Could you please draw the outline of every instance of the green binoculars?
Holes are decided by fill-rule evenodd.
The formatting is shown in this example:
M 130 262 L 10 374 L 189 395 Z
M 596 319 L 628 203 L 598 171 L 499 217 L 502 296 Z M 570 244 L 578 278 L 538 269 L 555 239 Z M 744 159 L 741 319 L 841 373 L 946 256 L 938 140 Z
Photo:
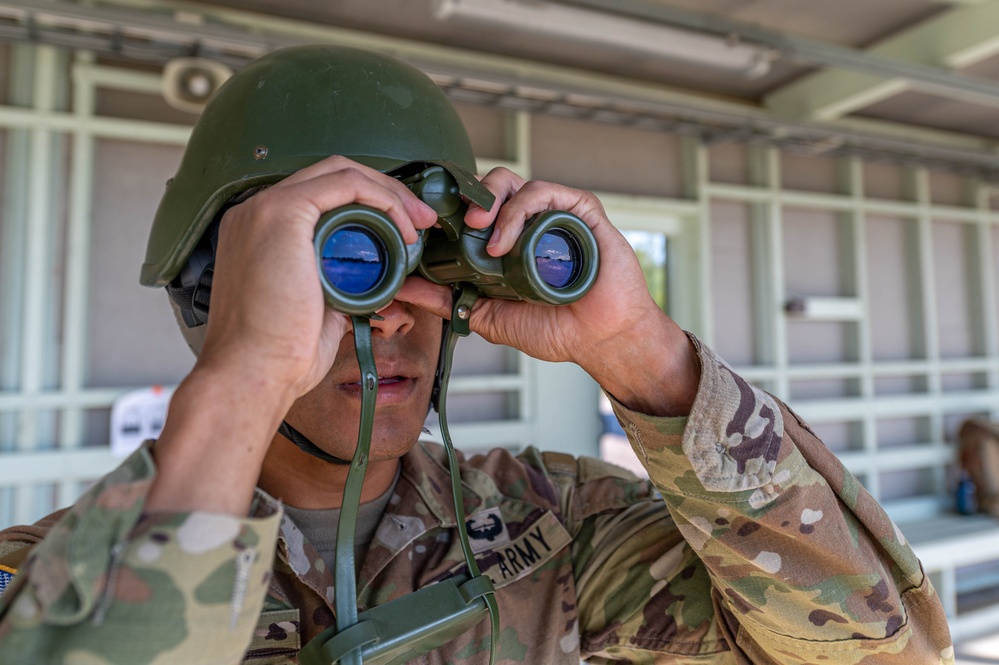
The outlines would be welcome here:
M 390 303 L 408 275 L 414 272 L 437 284 L 471 283 L 484 296 L 555 305 L 569 304 L 584 296 L 596 279 L 598 268 L 598 249 L 592 232 L 580 218 L 565 211 L 548 211 L 531 218 L 511 251 L 501 257 L 491 257 L 485 250 L 493 228 L 473 229 L 463 223 L 467 206 L 453 176 L 443 166 L 432 166 L 400 180 L 439 215 L 437 226 L 422 232 L 418 241 L 407 247 L 397 227 L 384 212 L 360 204 L 347 205 L 323 214 L 317 223 L 314 240 L 318 266 L 328 306 L 351 315 L 370 314 Z

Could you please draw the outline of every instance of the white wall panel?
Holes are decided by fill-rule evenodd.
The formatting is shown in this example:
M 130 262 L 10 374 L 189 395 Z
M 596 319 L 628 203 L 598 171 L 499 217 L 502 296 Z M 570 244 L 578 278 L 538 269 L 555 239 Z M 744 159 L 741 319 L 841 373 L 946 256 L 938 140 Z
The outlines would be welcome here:
M 781 185 L 782 189 L 827 193 L 838 193 L 841 188 L 839 180 L 840 166 L 838 160 L 829 157 L 798 154 L 784 152 L 780 154 L 780 163 Z
M 532 116 L 531 161 L 533 177 L 589 190 L 662 197 L 682 197 L 683 191 L 681 154 L 678 138 L 668 134 L 544 116 Z
M 101 117 L 129 119 L 181 125 L 193 125 L 197 119 L 196 115 L 175 109 L 164 103 L 163 98 L 157 91 L 152 93 L 118 88 L 108 88 L 103 87 L 95 89 L 94 102 L 94 114 Z M 147 74 L 158 77 L 158 73 L 154 70 Z
M 749 207 L 743 204 L 724 201 L 712 201 L 710 208 L 711 222 L 711 243 L 713 290 L 710 296 L 714 319 L 716 323 L 714 345 L 716 350 L 731 363 L 742 364 L 752 364 L 756 363 L 755 316 L 766 316 L 765 312 L 754 307 L 753 273 L 750 218 Z
M 959 206 L 967 204 L 967 191 L 966 184 L 959 175 L 947 172 L 932 171 L 929 178 L 929 191 L 930 201 L 935 205 L 942 205 Z
M 87 387 L 120 387 L 178 383 L 193 366 L 193 355 L 187 347 L 179 331 L 164 290 L 141 286 L 138 281 L 139 270 L 145 256 L 146 242 L 158 200 L 167 179 L 174 174 L 182 152 L 180 147 L 99 139 L 96 145 L 94 160 L 94 189 L 89 280 L 91 286 L 87 310 L 88 365 L 85 379 Z
M 903 168 L 896 164 L 874 161 L 870 161 L 863 164 L 863 192 L 865 197 L 877 199 L 887 199 L 900 200 L 905 198 L 905 176 Z
M 874 215 L 867 215 L 866 220 L 867 236 L 866 241 L 868 250 L 866 258 L 869 277 L 869 311 L 871 332 L 872 352 L 875 360 L 901 360 L 920 357 L 918 316 L 921 308 L 917 281 L 911 279 L 916 269 L 912 251 L 915 230 L 912 220 Z
M 877 377 L 874 382 L 875 392 L 876 396 L 909 395 L 924 393 L 928 390 L 925 377 L 921 376 L 885 376 L 883 377 Z
M 970 252 L 974 228 L 966 224 L 935 221 L 932 226 L 932 238 L 934 261 L 939 348 L 941 358 L 962 358 L 981 354 L 981 338 L 975 334 L 975 321 L 972 315 L 972 278 L 970 266 Z
M 456 108 L 472 140 L 474 151 L 477 157 L 495 160 L 512 160 L 516 158 L 511 144 L 510 125 L 512 118 L 511 112 L 465 104 L 457 104 Z
M 857 360 L 851 356 L 852 340 L 856 333 L 854 324 L 831 321 L 803 321 L 789 320 L 787 326 L 788 361 L 793 365 L 829 364 L 850 362 Z
M 715 183 L 751 185 L 747 146 L 738 143 L 712 143 L 707 150 L 708 157 L 709 177 L 711 182 Z
M 843 223 L 840 214 L 830 211 L 788 206 L 783 208 L 783 233 L 785 264 L 785 291 L 788 298 L 799 296 L 853 296 L 843 288 L 848 280 L 846 273 L 852 270 L 852 266 L 847 259 Z

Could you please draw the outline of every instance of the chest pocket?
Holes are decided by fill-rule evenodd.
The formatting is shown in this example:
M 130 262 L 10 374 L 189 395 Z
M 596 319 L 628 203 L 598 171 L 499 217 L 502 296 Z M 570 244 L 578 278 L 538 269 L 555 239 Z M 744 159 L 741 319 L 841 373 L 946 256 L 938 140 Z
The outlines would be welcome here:
M 261 614 L 243 662 L 247 665 L 280 665 L 296 662 L 292 659 L 299 653 L 301 645 L 299 610 L 295 609 L 266 611 Z

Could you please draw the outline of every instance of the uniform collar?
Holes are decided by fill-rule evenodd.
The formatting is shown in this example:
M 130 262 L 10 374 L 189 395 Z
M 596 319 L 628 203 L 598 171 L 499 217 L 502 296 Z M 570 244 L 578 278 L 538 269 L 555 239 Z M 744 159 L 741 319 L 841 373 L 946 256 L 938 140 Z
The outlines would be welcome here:
M 441 527 L 449 528 L 457 525 L 446 451 L 440 444 L 421 441 L 402 459 L 402 477 L 395 493 L 402 499 L 399 504 L 390 505 L 387 512 L 402 510 L 412 511 L 413 507 L 406 509 L 407 504 L 411 505 L 408 495 L 411 491 L 430 512 Z M 463 478 L 462 485 L 465 515 L 469 515 L 476 511 L 482 503 L 482 499 Z M 464 462 L 463 457 L 459 452 L 459 462 Z
M 397 484 L 395 494 L 400 500 L 391 499 L 386 513 L 421 511 L 413 506 L 414 498 L 426 507 L 441 527 L 454 527 L 457 522 L 451 490 L 451 481 L 447 463 L 447 454 L 443 446 L 433 442 L 419 441 L 412 450 L 401 458 L 401 482 Z M 257 487 L 250 511 L 251 517 L 265 517 L 279 510 L 280 502 L 261 489 Z M 463 478 L 462 484 L 465 514 L 472 514 L 482 503 L 482 499 Z M 459 452 L 459 462 L 464 462 L 464 456 Z
M 421 441 L 401 459 L 401 474 L 361 566 L 359 578 L 359 601 L 364 604 L 374 579 L 394 557 L 417 538 L 434 528 L 452 528 L 458 525 L 453 503 L 446 451 L 440 444 Z M 322 559 L 287 515 L 283 515 L 279 532 L 277 556 L 300 580 L 320 596 L 332 610 L 332 573 L 316 566 L 315 562 Z M 251 510 L 251 516 L 259 517 L 271 514 L 280 508 L 280 502 L 257 487 Z M 484 499 L 463 480 L 462 484 L 465 514 L 470 515 L 482 505 Z

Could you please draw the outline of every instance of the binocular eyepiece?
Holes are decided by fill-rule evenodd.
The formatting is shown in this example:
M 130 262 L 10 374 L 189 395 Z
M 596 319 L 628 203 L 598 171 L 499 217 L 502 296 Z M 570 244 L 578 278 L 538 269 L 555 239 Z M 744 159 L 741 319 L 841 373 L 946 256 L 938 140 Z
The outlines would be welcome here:
M 395 224 L 381 211 L 359 204 L 344 206 L 324 214 L 317 223 L 314 240 L 319 272 L 328 306 L 350 315 L 370 314 L 391 302 L 408 274 L 416 272 L 432 282 L 443 284 L 473 284 L 483 296 L 557 305 L 572 303 L 586 294 L 596 279 L 599 259 L 596 242 L 589 228 L 580 218 L 565 211 L 548 211 L 531 218 L 511 251 L 501 257 L 491 257 L 485 250 L 493 228 L 473 229 L 463 224 L 467 205 L 462 199 L 457 182 L 442 166 L 433 166 L 401 180 L 438 214 L 438 225 L 421 233 L 418 242 L 407 246 Z

